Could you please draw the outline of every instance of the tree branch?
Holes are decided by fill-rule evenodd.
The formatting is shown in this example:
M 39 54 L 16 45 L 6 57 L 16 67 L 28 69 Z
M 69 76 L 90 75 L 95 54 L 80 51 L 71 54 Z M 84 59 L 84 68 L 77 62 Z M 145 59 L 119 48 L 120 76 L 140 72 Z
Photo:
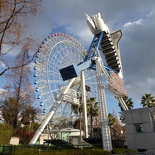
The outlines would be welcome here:
M 21 65 L 17 66 L 9 67 L 5 68 L 1 73 L 0 71 L 0 76 L 1 76 L 7 71 L 11 69 L 14 69 L 22 67 L 27 65 L 31 63 L 34 59 L 37 53 L 37 51 L 33 56 L 31 60 Z

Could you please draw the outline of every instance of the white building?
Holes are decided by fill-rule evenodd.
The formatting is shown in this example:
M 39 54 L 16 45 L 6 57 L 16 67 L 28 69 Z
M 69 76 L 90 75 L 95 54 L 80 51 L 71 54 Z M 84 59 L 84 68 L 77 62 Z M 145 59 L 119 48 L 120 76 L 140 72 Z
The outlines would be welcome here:
M 52 135 L 46 134 L 42 133 L 44 134 L 41 134 L 39 140 L 39 144 L 44 144 L 45 141 L 43 140 L 51 139 L 51 135 L 52 137 L 52 138 L 56 139 L 56 136 L 58 136 L 57 139 L 61 139 L 71 143 L 75 145 L 79 145 L 80 141 L 80 131 L 79 129 L 65 128 L 66 129 L 61 129 L 59 133 L 57 134 L 59 135 L 54 135 L 54 132 Z M 81 136 L 84 136 L 84 134 L 82 130 L 81 132 Z

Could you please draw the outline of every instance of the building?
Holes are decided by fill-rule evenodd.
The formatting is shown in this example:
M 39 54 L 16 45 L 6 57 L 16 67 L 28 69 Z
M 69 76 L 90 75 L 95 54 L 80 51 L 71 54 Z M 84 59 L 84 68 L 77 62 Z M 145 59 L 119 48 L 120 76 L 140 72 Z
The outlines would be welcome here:
M 147 151 L 154 150 L 155 150 L 155 108 L 138 108 L 140 109 L 135 109 L 129 110 L 122 112 L 125 117 L 126 127 L 126 135 L 127 145 L 129 149 L 135 149 L 140 151 L 144 150 L 143 151 L 149 150 Z
M 81 131 L 81 134 L 79 129 L 65 128 L 63 129 L 62 129 L 58 132 L 60 133 L 56 132 L 54 135 L 54 131 L 52 134 L 51 132 L 51 135 L 46 133 L 42 133 L 40 136 L 38 144 L 44 144 L 45 141 L 43 140 L 56 139 L 61 139 L 68 142 L 72 143 L 74 145 L 78 145 L 80 144 L 80 133 L 81 135 L 81 136 L 85 136 L 84 135 L 83 131 Z

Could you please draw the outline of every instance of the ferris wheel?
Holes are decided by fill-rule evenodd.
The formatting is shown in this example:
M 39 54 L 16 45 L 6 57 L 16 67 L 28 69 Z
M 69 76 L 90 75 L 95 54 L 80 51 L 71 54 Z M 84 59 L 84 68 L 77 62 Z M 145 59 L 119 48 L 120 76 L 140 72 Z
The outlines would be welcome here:
M 45 115 L 52 111 L 55 113 L 52 119 L 53 127 L 51 123 L 51 130 L 55 130 L 59 131 L 61 128 L 70 127 L 75 119 L 77 119 L 78 115 L 74 114 L 73 105 L 80 106 L 81 90 L 81 81 L 80 77 L 76 77 L 73 79 L 64 81 L 60 73 L 60 69 L 61 69 L 73 64 L 79 64 L 84 61 L 86 54 L 87 53 L 82 45 L 76 40 L 72 37 L 66 34 L 61 33 L 57 33 L 49 36 L 44 40 L 38 50 L 37 57 L 36 57 L 34 69 L 35 71 L 34 75 L 36 79 L 34 83 L 36 86 L 36 92 L 38 92 L 38 97 L 37 97 L 40 101 L 40 106 L 43 107 L 43 112 Z M 97 89 L 95 71 L 91 69 L 85 69 L 85 86 L 87 95 L 86 96 L 90 98 L 97 98 Z M 70 85 L 66 93 L 64 93 L 65 89 L 68 84 Z
M 62 92 L 62 91 L 69 81 L 63 81 L 59 70 L 73 64 L 79 64 L 84 61 L 85 55 L 86 57 L 86 52 L 83 46 L 77 41 L 73 38 L 66 34 L 60 33 L 49 35 L 42 43 L 38 51 L 36 61 L 35 59 L 35 64 L 34 68 L 35 72 L 34 75 L 36 79 L 34 83 L 38 86 L 36 86 L 36 92 L 38 92 L 38 99 L 40 99 L 40 106 L 44 107 L 43 112 L 44 113 L 48 113 L 51 107 L 52 107 L 56 100 Z M 96 78 L 93 70 L 87 69 L 89 70 L 85 70 L 85 74 L 86 86 L 88 90 L 89 97 L 97 97 Z M 71 86 L 71 90 L 74 95 L 75 90 L 79 96 L 80 94 L 80 78 L 78 77 L 77 76 Z M 79 104 L 75 97 L 73 104 Z
M 92 42 L 88 51 L 86 51 L 82 45 L 76 40 L 70 36 L 66 34 L 60 33 L 53 34 L 49 36 L 44 40 L 39 48 L 35 62 L 34 70 L 35 70 L 34 76 L 36 77 L 35 84 L 37 85 L 36 90 L 38 93 L 38 99 L 42 100 L 39 105 L 44 107 L 43 112 L 47 114 L 41 125 L 30 142 L 30 144 L 34 144 L 44 129 L 47 124 L 50 123 L 53 130 L 59 130 L 64 127 L 68 127 L 72 121 L 71 119 L 75 119 L 76 118 L 73 111 L 73 105 L 80 106 L 82 101 L 83 106 L 84 128 L 85 137 L 88 138 L 87 110 L 86 109 L 86 98 L 96 98 L 99 103 L 100 114 L 102 133 L 103 148 L 109 151 L 112 149 L 108 121 L 105 97 L 104 90 L 105 88 L 109 90 L 114 93 L 115 97 L 119 100 L 123 109 L 127 111 L 127 107 L 122 98 L 122 96 L 128 94 L 124 88 L 122 67 L 121 63 L 119 50 L 118 43 L 121 37 L 121 31 L 117 31 L 113 33 L 111 33 L 99 14 L 91 18 L 87 15 L 87 20 L 89 27 L 91 31 L 94 35 Z M 101 53 L 105 56 L 106 62 L 106 66 L 104 62 L 103 64 Z

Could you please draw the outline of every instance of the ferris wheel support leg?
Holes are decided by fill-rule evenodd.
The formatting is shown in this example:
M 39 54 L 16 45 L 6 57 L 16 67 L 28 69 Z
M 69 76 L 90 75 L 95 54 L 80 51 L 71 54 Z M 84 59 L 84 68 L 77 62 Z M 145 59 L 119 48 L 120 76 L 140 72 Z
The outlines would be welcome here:
M 86 138 L 88 138 L 88 129 L 87 114 L 86 99 L 86 95 L 85 82 L 84 71 L 81 71 L 81 82 L 82 96 L 83 111 L 84 126 L 85 139 Z
M 45 118 L 41 125 L 33 137 L 29 143 L 30 144 L 35 144 L 40 135 L 43 131 L 46 126 L 47 125 L 54 114 L 54 111 L 50 111 L 46 117 Z
M 101 121 L 102 135 L 102 139 L 103 149 L 107 151 L 111 151 L 112 149 L 111 139 L 110 130 L 108 123 L 108 117 L 106 103 L 105 95 L 104 86 L 102 81 L 102 77 L 100 63 L 99 59 L 96 59 L 96 76 L 97 80 L 98 94 L 98 99 L 100 106 L 100 115 Z
M 115 98 L 117 98 L 121 106 L 124 111 L 127 110 L 129 110 L 123 98 L 116 95 Z
M 44 119 L 39 128 L 36 132 L 35 134 L 29 143 L 30 144 L 35 144 L 40 135 L 43 131 L 46 126 L 49 122 L 50 120 L 53 116 L 55 112 L 54 109 L 51 109 L 47 115 Z M 69 81 L 66 86 L 66 87 L 63 92 L 63 94 L 65 94 L 71 86 L 75 79 L 74 77 L 73 79 L 69 80 Z M 59 104 L 61 101 L 60 100 L 55 103 L 54 104 L 58 103 L 56 104 Z
M 63 94 L 67 94 L 66 93 L 71 86 L 75 80 L 77 78 L 73 78 L 70 80 L 69 81 L 66 86 L 63 92 Z

